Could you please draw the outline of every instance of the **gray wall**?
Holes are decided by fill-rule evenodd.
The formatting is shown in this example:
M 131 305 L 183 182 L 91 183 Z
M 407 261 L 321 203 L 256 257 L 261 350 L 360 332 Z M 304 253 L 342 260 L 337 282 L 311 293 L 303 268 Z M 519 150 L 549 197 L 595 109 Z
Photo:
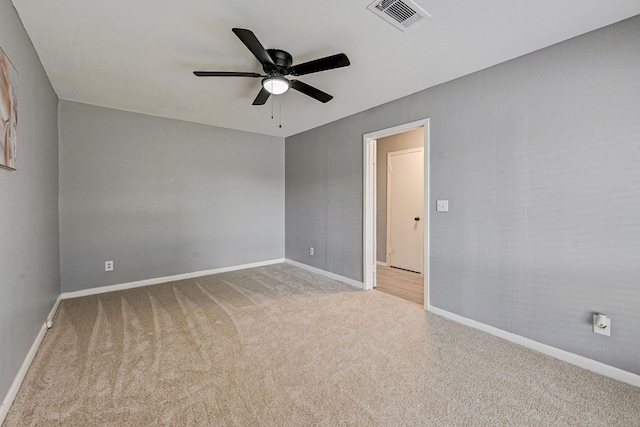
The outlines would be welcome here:
M 62 288 L 63 292 L 269 260 L 284 257 L 284 139 L 224 129 L 69 102 L 61 101 L 59 107 L 60 148 L 60 235 Z M 104 263 L 113 259 L 115 267 L 113 272 L 104 272 Z
M 376 187 L 376 242 L 377 261 L 386 262 L 387 258 L 387 161 L 387 155 L 391 152 L 405 150 L 424 146 L 424 127 L 381 138 L 377 140 Z
M 437 199 L 450 199 L 449 213 L 431 212 L 430 304 L 454 313 L 565 350 L 640 374 L 640 313 L 637 306 L 640 299 L 640 73 L 640 16 L 617 24 L 286 139 L 286 257 L 362 281 L 362 134 L 429 117 L 431 130 L 431 208 Z M 607 338 L 591 333 L 590 315 L 598 310 L 612 316 L 612 336 Z M 313 243 L 320 245 L 320 257 L 310 258 L 304 248 Z
M 16 171 L 0 170 L 0 401 L 4 398 L 38 332 L 52 307 L 59 292 L 58 205 L 58 147 L 57 124 L 57 97 L 53 90 L 18 16 L 9 0 L 0 0 L 0 46 L 18 72 L 18 138 Z
M 286 139 L 286 174 L 285 183 L 286 205 L 286 258 L 341 275 L 361 281 L 362 253 L 362 135 L 359 129 L 360 122 L 349 120 L 342 120 Z M 315 247 L 315 256 L 309 256 L 309 247 Z

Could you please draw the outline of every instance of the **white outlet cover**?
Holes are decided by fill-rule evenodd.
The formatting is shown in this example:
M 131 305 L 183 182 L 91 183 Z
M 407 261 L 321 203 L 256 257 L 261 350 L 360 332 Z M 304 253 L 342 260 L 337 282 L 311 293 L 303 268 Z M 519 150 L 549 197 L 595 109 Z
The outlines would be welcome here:
M 597 326 L 597 321 L 598 315 L 594 313 L 593 318 L 593 331 L 594 333 L 606 336 L 611 336 L 611 320 L 609 317 L 605 318 L 605 322 L 603 323 L 607 326 L 605 328 L 601 328 Z
M 448 207 L 448 200 L 437 200 L 436 203 L 436 211 L 442 211 L 446 212 L 449 210 Z

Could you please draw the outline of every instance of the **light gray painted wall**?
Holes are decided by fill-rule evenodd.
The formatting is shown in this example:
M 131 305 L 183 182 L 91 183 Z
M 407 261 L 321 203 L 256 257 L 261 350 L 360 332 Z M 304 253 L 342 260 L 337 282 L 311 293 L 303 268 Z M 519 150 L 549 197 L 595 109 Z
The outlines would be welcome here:
M 201 125 L 69 102 L 61 101 L 59 106 L 60 148 L 60 231 L 62 288 L 63 292 L 269 260 L 284 257 L 284 139 Z M 114 272 L 104 272 L 104 263 L 113 259 L 115 266 Z
M 17 14 L 9 0 L 0 0 L 0 46 L 18 72 L 18 138 L 16 171 L 0 170 L 0 401 L 4 398 L 39 330 L 42 326 L 59 293 L 58 207 L 58 164 L 57 97 L 54 92 Z
M 362 134 L 429 117 L 431 132 L 431 208 L 437 199 L 449 199 L 449 213 L 431 213 L 431 304 L 462 316 L 638 374 L 640 374 L 640 310 L 640 118 L 640 16 L 634 18 L 286 139 L 286 257 L 362 281 Z M 591 313 L 599 311 L 612 316 L 612 336 L 607 338 L 591 333 Z M 311 260 L 303 249 L 318 240 L 320 255 Z
M 376 241 L 377 261 L 386 262 L 387 258 L 387 163 L 387 155 L 391 152 L 405 150 L 424 146 L 424 127 L 381 138 L 377 140 L 376 187 Z
M 358 121 L 342 120 L 286 139 L 286 176 L 285 183 L 286 205 L 286 258 L 361 281 L 362 251 L 363 232 L 362 227 L 362 142 Z M 313 257 L 308 254 L 310 245 L 316 250 Z M 353 141 L 360 136 L 360 146 Z

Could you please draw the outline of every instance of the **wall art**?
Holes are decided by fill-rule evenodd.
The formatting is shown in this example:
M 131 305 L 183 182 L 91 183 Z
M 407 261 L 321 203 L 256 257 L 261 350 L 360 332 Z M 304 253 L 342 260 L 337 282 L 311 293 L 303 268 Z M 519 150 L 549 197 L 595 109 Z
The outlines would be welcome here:
M 2 49 L 0 49 L 0 166 L 8 169 L 15 170 L 16 166 L 17 134 L 18 127 L 17 96 L 17 72 Z

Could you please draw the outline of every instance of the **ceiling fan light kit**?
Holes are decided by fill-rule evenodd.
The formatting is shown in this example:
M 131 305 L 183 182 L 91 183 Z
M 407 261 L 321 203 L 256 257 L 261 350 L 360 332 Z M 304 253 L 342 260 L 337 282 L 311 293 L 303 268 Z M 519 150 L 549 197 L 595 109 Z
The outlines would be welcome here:
M 276 75 L 275 75 L 264 78 L 262 81 L 262 85 L 266 91 L 274 95 L 279 95 L 285 93 L 291 86 L 290 82 L 286 78 Z
M 349 66 L 350 62 L 347 56 L 343 53 L 322 58 L 296 65 L 292 65 L 292 57 L 288 52 L 278 49 L 265 49 L 251 30 L 238 28 L 231 29 L 258 60 L 261 64 L 265 73 L 264 76 L 258 73 L 248 72 L 218 71 L 193 71 L 197 77 L 239 77 L 262 78 L 262 88 L 255 99 L 252 105 L 264 105 L 271 94 L 280 95 L 292 88 L 323 103 L 330 101 L 334 97 L 299 80 L 288 80 L 285 76 L 289 75 L 298 76 Z

